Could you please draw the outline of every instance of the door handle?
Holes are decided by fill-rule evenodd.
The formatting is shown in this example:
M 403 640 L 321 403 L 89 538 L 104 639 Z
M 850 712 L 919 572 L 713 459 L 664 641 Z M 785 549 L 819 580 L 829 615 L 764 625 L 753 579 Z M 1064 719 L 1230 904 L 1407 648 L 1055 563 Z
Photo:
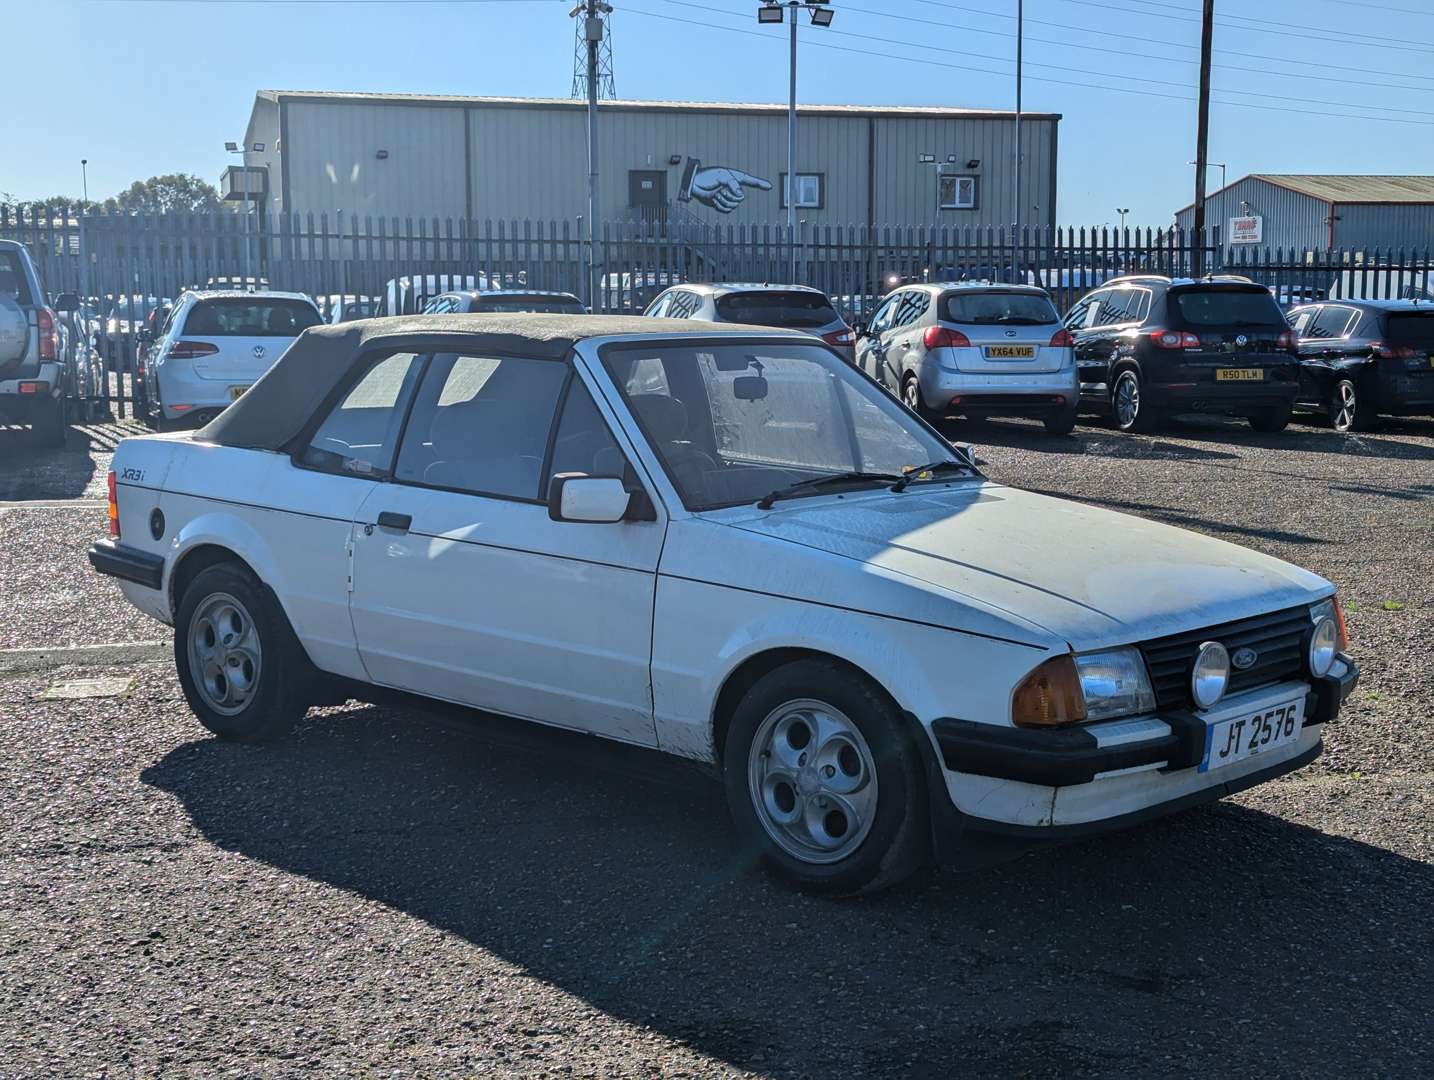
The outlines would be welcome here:
M 391 529 L 401 532 L 406 532 L 410 529 L 412 522 L 412 515 L 404 514 L 386 511 L 379 514 L 376 522 L 379 527 Z

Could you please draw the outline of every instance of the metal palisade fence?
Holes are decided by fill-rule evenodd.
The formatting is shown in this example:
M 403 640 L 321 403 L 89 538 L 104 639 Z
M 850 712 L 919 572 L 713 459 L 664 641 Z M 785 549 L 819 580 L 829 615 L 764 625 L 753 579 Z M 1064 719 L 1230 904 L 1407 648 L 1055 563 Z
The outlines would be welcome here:
M 1430 249 L 1305 251 L 1221 246 L 1216 230 L 1199 237 L 1180 229 L 803 226 L 792 236 L 784 225 L 714 225 L 696 220 L 607 222 L 597 231 L 597 289 L 588 288 L 588 255 L 583 221 L 506 221 L 423 217 L 372 218 L 342 213 L 270 216 L 259 213 L 91 213 L 0 209 L 0 238 L 26 243 L 50 295 L 73 290 L 86 300 L 102 348 L 119 374 L 118 412 L 145 408 L 133 371 L 138 351 L 135 336 L 147 317 L 186 289 L 224 284 L 308 293 L 321 303 L 337 294 L 388 299 L 389 311 L 423 302 L 423 287 L 394 289 L 395 283 L 470 283 L 478 287 L 572 291 L 598 312 L 639 313 L 664 287 L 683 282 L 746 281 L 787 283 L 794 246 L 799 281 L 826 291 L 851 319 L 864 318 L 889 288 L 910 281 L 984 279 L 1041 285 L 1062 310 L 1091 289 L 1114 277 L 1130 274 L 1189 275 L 1195 269 L 1243 274 L 1269 287 L 1284 305 L 1328 298 L 1434 296 Z

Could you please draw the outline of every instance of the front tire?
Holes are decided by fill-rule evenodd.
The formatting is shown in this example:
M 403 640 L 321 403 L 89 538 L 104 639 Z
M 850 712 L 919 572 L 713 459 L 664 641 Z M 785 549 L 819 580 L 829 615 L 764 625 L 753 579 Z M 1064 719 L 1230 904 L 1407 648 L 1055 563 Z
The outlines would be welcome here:
M 202 725 L 220 738 L 245 742 L 266 742 L 284 735 L 307 710 L 307 662 L 282 612 L 253 574 L 238 562 L 223 562 L 202 570 L 186 588 L 177 612 L 174 651 L 179 680 L 187 701 Z
M 893 703 L 872 683 L 833 661 L 814 659 L 791 662 L 761 678 L 735 708 L 723 752 L 727 800 L 742 844 L 782 877 L 808 891 L 843 894 L 877 891 L 903 880 L 929 860 L 926 794 L 921 759 Z
M 1111 411 L 1120 430 L 1135 433 L 1147 433 L 1158 429 L 1160 421 L 1157 409 L 1145 399 L 1143 383 L 1136 370 L 1128 368 L 1121 371 L 1111 392 L 1112 398 Z

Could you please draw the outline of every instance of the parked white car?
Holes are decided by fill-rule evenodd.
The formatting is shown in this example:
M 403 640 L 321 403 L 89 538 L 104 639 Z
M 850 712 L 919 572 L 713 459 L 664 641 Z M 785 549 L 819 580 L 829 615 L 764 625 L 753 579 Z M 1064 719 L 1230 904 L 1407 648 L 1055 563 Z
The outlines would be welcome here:
M 849 893 L 892 883 L 933 856 L 970 865 L 997 851 L 1119 827 L 1242 789 L 1309 763 L 1357 678 L 1332 585 L 1290 564 L 1191 532 L 990 482 L 958 451 L 824 344 L 797 333 L 659 319 L 525 315 L 504 317 L 424 316 L 311 329 L 241 401 L 195 436 L 125 438 L 112 458 L 111 538 L 92 547 L 89 559 L 143 611 L 176 628 L 175 655 L 183 692 L 203 725 L 226 739 L 276 737 L 315 702 L 342 700 L 375 684 L 699 759 L 721 771 L 741 841 L 804 887 Z
M 145 360 L 143 372 L 150 405 L 150 423 L 159 428 L 205 424 L 240 396 L 266 372 L 302 331 L 323 322 L 317 308 L 305 294 L 276 292 L 196 291 L 185 293 L 174 306 Z

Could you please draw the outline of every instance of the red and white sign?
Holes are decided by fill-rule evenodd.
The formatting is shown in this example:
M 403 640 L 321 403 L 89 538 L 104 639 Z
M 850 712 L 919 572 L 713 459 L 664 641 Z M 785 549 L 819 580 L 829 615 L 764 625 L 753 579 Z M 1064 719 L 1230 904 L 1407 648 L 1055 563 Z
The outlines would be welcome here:
M 1263 225 L 1263 218 L 1258 216 L 1231 217 L 1229 225 L 1229 243 L 1233 245 L 1249 245 L 1262 243 Z

